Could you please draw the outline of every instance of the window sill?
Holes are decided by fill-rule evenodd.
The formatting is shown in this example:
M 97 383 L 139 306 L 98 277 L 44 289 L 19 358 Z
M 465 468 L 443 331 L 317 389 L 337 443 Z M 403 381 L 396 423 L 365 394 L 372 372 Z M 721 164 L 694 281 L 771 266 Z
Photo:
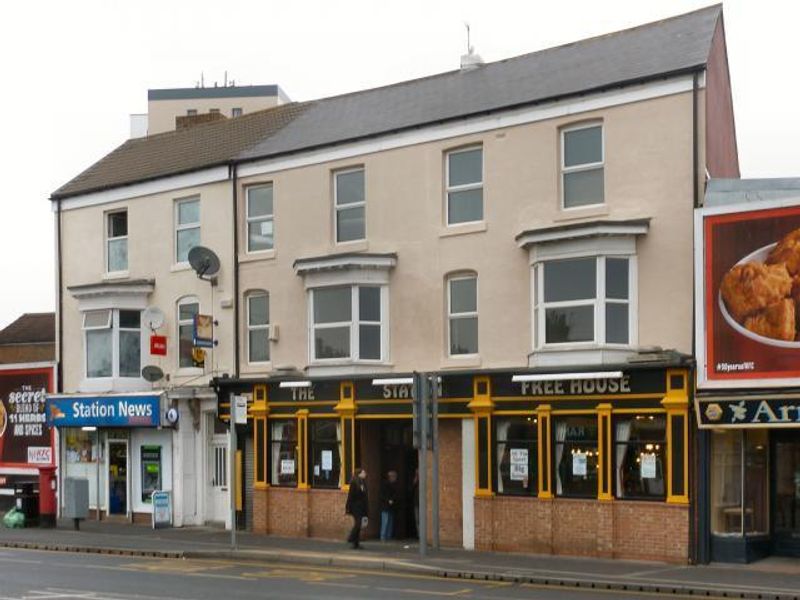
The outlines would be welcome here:
M 129 271 L 125 271 L 109 272 L 102 274 L 102 280 L 116 280 L 125 279 L 129 278 Z
M 188 262 L 186 263 L 181 263 L 173 264 L 170 268 L 170 272 L 175 272 L 190 271 L 192 270 L 191 266 Z
M 445 369 L 470 368 L 475 367 L 480 367 L 482 363 L 482 358 L 478 355 L 469 355 L 462 357 L 457 357 L 453 356 L 443 359 L 440 364 L 440 368 Z
M 113 377 L 89 378 L 84 377 L 79 385 L 79 392 L 122 392 L 147 391 L 152 389 L 152 384 L 141 378 Z
M 478 222 L 465 223 L 463 224 L 449 225 L 441 229 L 439 236 L 442 237 L 449 237 L 487 231 L 488 227 L 486 221 L 480 221 Z
M 247 263 L 260 261 L 267 260 L 274 260 L 276 257 L 276 249 L 272 249 L 258 252 L 240 253 L 238 259 L 240 263 Z
M 200 368 L 188 367 L 178 368 L 173 374 L 174 377 L 187 377 L 191 376 L 195 377 L 200 376 L 204 374 L 204 369 Z
M 394 363 L 384 362 L 361 362 L 347 361 L 345 362 L 338 361 L 329 363 L 312 363 L 307 366 L 305 370 L 308 376 L 339 376 L 365 374 L 392 371 L 394 367 Z
M 610 215 L 608 204 L 604 203 L 571 208 L 560 208 L 557 216 L 552 220 L 559 222 L 595 217 L 602 217 Z
M 357 240 L 341 242 L 334 242 L 333 247 L 334 251 L 339 252 L 352 252 L 369 251 L 369 242 L 364 238 L 363 240 Z
M 631 356 L 637 353 L 636 347 L 628 346 L 613 346 L 588 344 L 568 344 L 563 347 L 538 349 L 528 354 L 528 362 L 530 367 L 550 367 L 557 366 L 618 364 L 624 362 Z

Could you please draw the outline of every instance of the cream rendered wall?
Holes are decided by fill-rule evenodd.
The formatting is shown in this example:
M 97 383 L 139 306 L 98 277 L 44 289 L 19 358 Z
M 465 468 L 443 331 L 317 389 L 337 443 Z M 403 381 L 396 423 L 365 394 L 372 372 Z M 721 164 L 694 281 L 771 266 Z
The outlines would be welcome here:
M 255 373 L 282 366 L 304 367 L 308 364 L 307 305 L 302 278 L 295 275 L 292 265 L 295 259 L 348 251 L 397 252 L 399 261 L 390 276 L 390 364 L 395 370 L 525 366 L 532 347 L 531 328 L 530 270 L 527 251 L 517 247 L 514 237 L 526 229 L 602 219 L 651 218 L 650 232 L 638 242 L 639 343 L 691 352 L 692 286 L 692 93 L 679 94 L 475 135 L 380 152 L 347 160 L 294 169 L 243 179 L 239 214 L 244 218 L 245 186 L 270 181 L 274 183 L 275 250 L 262 256 L 245 254 L 246 230 L 240 222 L 240 290 L 265 289 L 270 292 L 271 322 L 280 325 L 280 340 L 271 346 L 272 363 L 265 368 L 247 366 L 245 338 L 242 334 L 242 373 Z M 559 127 L 589 119 L 603 120 L 606 152 L 605 207 L 564 211 L 559 208 Z M 444 227 L 443 152 L 472 143 L 482 143 L 484 152 L 484 226 Z M 462 269 L 478 273 L 480 361 L 446 358 L 445 275 Z M 362 165 L 366 166 L 367 242 L 333 244 L 332 169 Z
M 176 117 L 187 115 L 187 109 L 196 109 L 198 114 L 209 113 L 211 108 L 219 109 L 222 114 L 231 119 L 231 108 L 243 108 L 243 114 L 247 114 L 276 106 L 282 102 L 278 96 L 259 96 L 261 97 L 207 98 L 148 101 L 148 135 L 174 130 Z
M 222 262 L 218 285 L 214 290 L 214 316 L 221 323 L 214 332 L 220 343 L 214 352 L 214 361 L 218 372 L 232 372 L 233 310 L 220 308 L 221 298 L 232 298 L 233 280 L 231 251 L 233 232 L 226 224 L 232 222 L 231 187 L 227 181 L 199 187 L 135 198 L 110 204 L 68 210 L 63 213 L 62 242 L 64 351 L 62 364 L 65 392 L 77 392 L 84 373 L 82 322 L 77 302 L 67 288 L 71 286 L 137 279 L 155 279 L 155 289 L 147 302 L 162 309 L 166 316 L 165 325 L 157 333 L 168 336 L 168 355 L 164 357 L 149 357 L 149 344 L 142 348 L 143 364 L 158 364 L 170 377 L 169 386 L 185 384 L 203 385 L 210 375 L 210 350 L 207 360 L 206 377 L 196 378 L 200 370 L 179 371 L 177 367 L 178 350 L 176 316 L 176 303 L 179 298 L 189 295 L 198 296 L 204 314 L 212 310 L 210 283 L 200 281 L 189 267 L 177 267 L 173 264 L 174 252 L 174 199 L 199 195 L 201 203 L 201 244 L 215 250 Z M 122 279 L 109 279 L 104 276 L 104 241 L 105 213 L 127 207 L 128 215 L 128 248 L 129 277 Z

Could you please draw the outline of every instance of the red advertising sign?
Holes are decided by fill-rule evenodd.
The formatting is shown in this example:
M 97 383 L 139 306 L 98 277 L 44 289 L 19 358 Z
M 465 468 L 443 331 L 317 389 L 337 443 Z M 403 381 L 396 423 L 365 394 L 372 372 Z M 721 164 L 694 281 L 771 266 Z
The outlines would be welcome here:
M 167 352 L 167 340 L 166 336 L 155 335 L 151 335 L 150 340 L 150 355 L 166 356 Z
M 48 426 L 45 409 L 46 393 L 53 390 L 53 367 L 37 368 L 0 369 L 0 466 L 11 467 L 34 467 L 40 464 L 52 464 L 53 460 L 51 428 Z
M 697 292 L 698 386 L 708 388 L 720 388 L 800 385 L 800 221 L 800 206 L 780 207 L 757 210 L 742 210 L 741 205 L 734 211 L 717 208 L 703 211 L 697 223 L 699 238 L 698 249 L 702 248 L 702 283 Z

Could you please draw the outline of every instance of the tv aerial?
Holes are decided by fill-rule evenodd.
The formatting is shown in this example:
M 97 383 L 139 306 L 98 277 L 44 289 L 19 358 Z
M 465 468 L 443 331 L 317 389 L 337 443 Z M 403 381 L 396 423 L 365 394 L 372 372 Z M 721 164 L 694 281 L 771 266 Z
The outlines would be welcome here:
M 142 321 L 152 332 L 163 326 L 165 319 L 164 313 L 158 308 L 154 306 L 149 306 L 142 312 Z
M 188 262 L 200 279 L 210 282 L 212 286 L 216 284 L 216 275 L 220 268 L 220 261 L 217 255 L 211 249 L 201 246 L 195 246 L 188 252 Z

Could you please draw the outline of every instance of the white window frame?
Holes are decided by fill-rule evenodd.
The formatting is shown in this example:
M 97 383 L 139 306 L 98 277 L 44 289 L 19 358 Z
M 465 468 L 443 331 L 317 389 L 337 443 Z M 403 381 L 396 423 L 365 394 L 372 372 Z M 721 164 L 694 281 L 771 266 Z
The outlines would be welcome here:
M 605 198 L 605 127 L 603 122 L 599 120 L 561 128 L 560 133 L 560 186 L 561 210 L 567 211 L 578 210 L 606 205 Z M 584 171 L 603 169 L 603 202 L 567 207 L 565 203 L 565 179 L 567 174 Z M 569 167 L 565 166 L 566 144 L 566 133 L 599 127 L 601 134 L 601 158 L 600 162 L 588 163 Z
M 447 227 L 458 227 L 475 223 L 484 223 L 486 216 L 486 199 L 484 187 L 485 177 L 485 164 L 483 148 L 483 144 L 475 144 L 469 146 L 446 151 L 445 154 L 445 189 L 444 201 L 445 205 L 445 223 Z M 481 177 L 480 182 L 451 186 L 449 177 L 450 169 L 450 156 L 456 154 L 473 151 L 476 150 L 481 150 Z M 470 191 L 468 190 L 481 189 L 482 191 L 481 203 L 482 209 L 482 218 L 474 221 L 465 221 L 451 224 L 449 210 L 450 206 L 449 199 L 450 192 Z
M 458 319 L 475 318 L 479 326 L 480 321 L 479 316 L 479 285 L 477 273 L 460 273 L 446 277 L 447 299 L 447 357 L 457 359 L 478 357 L 480 354 L 480 337 L 478 334 L 478 351 L 474 353 L 464 353 L 454 354 L 451 352 L 452 348 L 452 338 L 451 323 L 453 319 Z M 468 280 L 475 279 L 475 311 L 453 313 L 452 306 L 452 289 L 451 284 L 455 281 Z
M 195 373 L 204 371 L 201 368 L 192 366 L 181 366 L 180 362 L 181 358 L 180 353 L 180 330 L 182 326 L 188 325 L 193 327 L 193 320 L 180 319 L 180 310 L 181 306 L 189 304 L 197 304 L 197 314 L 202 314 L 202 306 L 198 297 L 194 296 L 184 296 L 177 301 L 175 306 L 176 328 L 176 344 L 175 348 L 176 354 L 176 367 L 179 372 L 188 372 Z
M 253 365 L 261 365 L 270 364 L 272 356 L 271 352 L 270 329 L 270 316 L 268 311 L 266 324 L 252 325 L 250 321 L 250 300 L 257 297 L 266 297 L 269 306 L 269 293 L 262 290 L 253 290 L 246 294 L 246 334 L 247 339 L 246 344 L 246 348 L 248 364 Z M 265 361 L 255 361 L 251 359 L 250 334 L 255 331 L 265 331 L 267 338 L 267 348 L 269 358 Z
M 388 287 L 382 284 L 364 283 L 358 283 L 315 287 L 309 289 L 308 312 L 309 333 L 308 337 L 309 359 L 311 363 L 318 365 L 347 363 L 380 364 L 388 362 L 388 330 L 389 324 Z M 381 328 L 380 341 L 380 359 L 363 359 L 359 357 L 359 327 L 361 323 L 374 325 L 378 322 L 360 320 L 359 287 L 377 287 L 380 291 Z M 351 294 L 351 318 L 347 321 L 318 324 L 314 323 L 314 304 L 316 300 L 316 291 L 349 286 Z M 316 357 L 315 333 L 317 329 L 335 328 L 337 327 L 349 327 L 350 335 L 350 357 L 345 357 L 320 359 Z
M 367 239 L 366 222 L 366 170 L 364 166 L 358 166 L 349 168 L 337 170 L 333 172 L 333 194 L 334 216 L 334 236 L 335 244 L 347 244 L 361 242 Z M 364 193 L 364 200 L 360 202 L 351 203 L 339 206 L 338 201 L 338 176 L 344 175 L 360 171 L 363 173 Z M 348 210 L 355 208 L 363 208 L 364 228 L 363 237 L 351 240 L 339 241 L 338 220 L 339 212 L 343 210 Z
M 199 238 L 202 242 L 202 230 L 201 226 L 202 218 L 202 207 L 200 201 L 200 196 L 191 196 L 174 200 L 174 230 L 173 253 L 173 260 L 176 265 L 188 265 L 188 261 L 178 261 L 178 232 L 197 228 L 200 234 Z M 197 202 L 198 208 L 199 220 L 195 222 L 180 224 L 179 217 L 179 208 L 182 204 L 186 204 L 191 202 Z
M 122 274 L 127 273 L 129 269 L 128 238 L 128 210 L 126 208 L 110 211 L 105 213 L 105 270 L 106 274 Z M 126 263 L 124 269 L 111 271 L 110 267 L 110 260 L 111 254 L 110 250 L 111 242 L 114 242 L 124 240 L 126 249 Z M 110 226 L 111 216 L 122 214 L 126 214 L 126 235 L 110 237 Z
M 241 116 L 242 116 L 244 110 L 240 107 L 233 107 L 231 110 L 231 117 L 234 118 Z
M 540 261 L 534 265 L 535 284 L 533 309 L 535 317 L 535 350 L 552 349 L 588 349 L 600 347 L 618 349 L 629 349 L 637 344 L 638 334 L 636 325 L 638 321 L 638 306 L 637 257 L 633 255 L 612 253 L 597 253 L 558 257 Z M 594 299 L 563 301 L 544 303 L 544 264 L 570 259 L 594 259 L 596 266 L 596 287 Z M 546 343 L 546 325 L 545 312 L 547 308 L 575 307 L 576 306 L 594 306 L 593 320 L 594 324 L 593 341 Z M 628 259 L 628 300 L 606 299 L 606 259 Z M 628 304 L 628 343 L 610 343 L 606 341 L 606 326 L 605 309 L 606 303 Z
M 273 252 L 275 247 L 275 229 L 274 214 L 275 210 L 274 201 L 274 184 L 271 182 L 249 186 L 246 188 L 245 203 L 246 223 L 245 227 L 246 247 L 246 253 L 255 255 Z M 250 247 L 250 223 L 260 223 L 262 222 L 271 222 L 273 230 L 273 241 L 271 247 L 259 250 L 252 250 Z M 271 188 L 273 197 L 272 207 L 272 211 L 269 215 L 251 216 L 249 199 L 251 190 L 261 189 L 267 187 Z
M 103 309 L 92 309 L 84 311 L 82 316 L 83 358 L 83 379 L 90 382 L 118 380 L 133 381 L 144 381 L 140 374 L 136 377 L 120 376 L 120 355 L 119 351 L 120 329 L 119 315 L 121 311 L 139 312 L 141 317 L 141 310 L 134 308 L 105 308 Z M 88 345 L 87 332 L 98 330 L 111 330 L 111 362 L 112 370 L 110 376 L 100 377 L 89 377 L 88 370 Z M 98 325 L 86 326 L 86 315 L 91 312 L 107 312 L 107 319 L 105 325 Z M 144 328 L 140 322 L 139 332 L 140 352 L 140 371 L 142 366 L 145 353 L 144 338 Z M 125 328 L 124 331 L 136 331 L 133 329 Z

